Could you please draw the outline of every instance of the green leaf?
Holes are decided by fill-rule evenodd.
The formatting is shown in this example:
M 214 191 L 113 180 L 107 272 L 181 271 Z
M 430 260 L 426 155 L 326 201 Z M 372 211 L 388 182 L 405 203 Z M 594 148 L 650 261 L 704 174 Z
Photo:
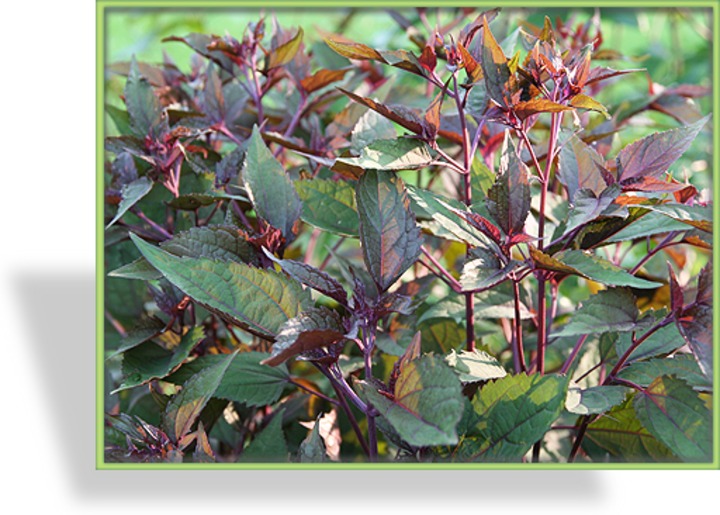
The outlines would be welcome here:
M 271 356 L 263 361 L 262 364 L 276 366 L 293 356 L 328 346 L 343 340 L 345 332 L 340 317 L 337 312 L 322 306 L 318 308 L 312 308 L 289 320 L 281 327 L 273 346 Z
M 320 419 L 323 415 L 319 415 L 312 429 L 308 435 L 300 444 L 298 451 L 298 461 L 301 463 L 319 463 L 325 461 L 326 453 L 325 445 L 320 434 Z
M 481 290 L 492 287 L 506 279 L 509 273 L 513 271 L 518 265 L 517 261 L 512 260 L 506 265 L 502 267 L 498 259 L 490 252 L 482 252 L 485 256 L 471 260 L 464 264 L 460 279 L 460 283 L 464 291 Z
M 238 353 L 234 353 L 223 357 L 220 362 L 213 366 L 204 369 L 191 377 L 184 383 L 181 391 L 170 400 L 166 407 L 163 417 L 163 426 L 172 441 L 176 442 L 189 433 L 194 423 L 207 403 L 214 394 L 229 366 Z
M 397 140 L 397 132 L 394 125 L 391 121 L 372 110 L 368 110 L 365 114 L 363 114 L 353 128 L 351 136 L 351 143 L 352 149 L 358 152 L 375 142 L 381 140 Z
M 459 354 L 452 350 L 445 358 L 446 363 L 454 369 L 462 383 L 468 383 L 484 381 L 504 377 L 508 374 L 495 358 L 483 351 L 477 350 L 471 351 L 462 350 Z
M 132 207 L 151 191 L 153 183 L 148 177 L 143 176 L 123 186 L 121 193 L 122 198 L 118 207 L 117 215 L 107 224 L 106 229 L 113 225 L 116 222 Z
M 676 326 L 669 324 L 657 330 L 632 352 L 627 361 L 632 362 L 652 357 L 670 353 L 685 345 Z M 629 349 L 632 344 L 631 334 L 625 333 L 619 336 L 615 346 L 617 355 L 622 356 Z
M 271 404 L 279 398 L 284 388 L 288 385 L 290 378 L 288 370 L 285 365 L 274 367 L 261 364 L 263 360 L 269 357 L 269 353 L 253 352 L 239 353 L 228 368 L 227 372 L 223 377 L 215 393 L 215 397 L 244 404 L 248 406 L 262 406 Z M 182 384 L 191 376 L 205 369 L 216 365 L 224 359 L 224 355 L 205 355 L 185 364 L 176 372 L 165 379 L 176 384 Z
M 662 132 L 655 133 L 626 146 L 618 153 L 617 158 L 618 181 L 644 177 L 659 177 L 668 170 L 671 165 L 689 149 L 693 141 L 710 118 L 710 114 L 693 124 Z
M 142 138 L 149 135 L 155 137 L 163 133 L 167 128 L 167 122 L 161 104 L 148 80 L 140 74 L 138 64 L 133 57 L 124 91 L 124 97 L 131 123 L 136 135 Z
M 377 140 L 362 148 L 360 157 L 351 158 L 338 158 L 336 162 L 369 170 L 392 171 L 423 169 L 434 161 L 427 144 L 417 139 L 403 138 L 393 139 Z
M 643 391 L 636 394 L 633 404 L 639 419 L 649 432 L 669 448 L 685 462 L 704 462 L 712 460 L 712 415 L 698 395 L 685 381 L 671 376 L 661 376 L 656 379 Z
M 249 141 L 242 173 L 246 189 L 258 215 L 274 227 L 280 230 L 287 241 L 291 241 L 295 235 L 293 227 L 300 215 L 302 204 L 295 189 L 293 182 L 287 175 L 284 169 L 265 144 L 258 128 L 254 125 L 252 134 Z
M 386 418 L 402 439 L 413 446 L 451 445 L 458 442 L 456 427 L 462 415 L 463 407 L 463 400 L 460 383 L 452 369 L 438 356 L 423 356 L 405 364 L 401 368 L 395 385 L 393 401 L 382 395 L 372 386 L 366 383 L 360 383 L 369 402 Z
M 259 260 L 255 249 L 233 226 L 212 225 L 201 227 L 195 227 L 175 235 L 171 239 L 160 243 L 162 249 L 178 257 L 207 258 L 222 261 L 235 261 L 250 264 L 258 264 Z
M 644 206 L 652 211 L 664 214 L 674 220 L 682 222 L 709 233 L 713 232 L 713 207 L 711 204 L 706 206 L 698 205 L 691 206 L 682 204 L 669 203 L 667 204 L 661 204 Z
M 105 358 L 108 360 L 141 344 L 159 335 L 167 324 L 156 318 L 141 320 L 137 325 L 128 331 L 121 341 L 119 346 L 109 355 Z
M 510 139 L 509 132 L 506 132 L 500 164 L 499 174 L 494 184 L 488 192 L 486 204 L 489 213 L 507 235 L 522 233 L 524 228 L 525 221 L 530 211 L 530 189 L 528 179 L 528 171 L 527 167 L 517 154 L 517 149 Z
M 421 344 L 423 349 L 428 352 L 434 352 L 446 354 L 452 350 L 460 347 L 465 340 L 466 334 L 464 324 L 459 323 L 451 318 L 436 318 L 427 320 L 418 323 L 417 328 L 421 333 Z
M 645 361 L 634 362 L 620 370 L 618 374 L 619 378 L 627 380 L 644 387 L 649 386 L 657 377 L 673 375 L 685 381 L 695 389 L 712 390 L 712 380 L 704 375 L 693 355 L 679 353 L 672 356 L 661 358 L 655 358 Z
M 491 240 L 471 225 L 454 211 L 466 212 L 466 208 L 458 202 L 435 193 L 409 184 L 407 190 L 412 201 L 413 208 L 419 217 L 431 219 L 431 223 L 423 222 L 423 227 L 429 229 L 432 234 L 439 237 L 469 244 L 478 247 L 487 247 L 492 245 Z
M 152 342 L 145 342 L 124 352 L 122 368 L 124 379 L 121 385 L 116 389 L 112 393 L 135 387 L 146 383 L 153 379 L 162 379 L 178 368 L 189 355 L 192 350 L 205 336 L 202 327 L 196 327 L 185 335 L 175 350 L 169 351 Z
M 472 163 L 470 175 L 471 175 L 471 190 L 473 202 L 484 199 L 487 193 L 494 183 L 495 179 L 495 175 L 481 159 L 474 159 Z
M 146 259 L 173 284 L 196 302 L 256 335 L 272 340 L 285 322 L 311 306 L 311 299 L 308 291 L 303 290 L 300 284 L 275 271 L 258 269 L 234 261 L 220 262 L 204 258 L 180 258 L 151 245 L 131 233 L 131 238 Z
M 325 231 L 347 236 L 358 236 L 358 217 L 354 187 L 348 182 L 325 179 L 297 180 L 295 186 L 302 203 L 302 220 Z
M 490 462 L 519 461 L 537 441 L 541 439 L 559 415 L 564 405 L 566 395 L 568 379 L 558 375 L 522 374 L 509 375 L 491 382 L 481 388 L 471 402 L 474 410 L 470 429 L 454 452 L 454 459 L 461 461 L 485 461 Z
M 298 52 L 302 43 L 303 35 L 303 29 L 300 27 L 294 37 L 285 43 L 272 50 L 267 56 L 265 69 L 266 71 L 289 63 L 295 56 Z
M 122 266 L 108 273 L 108 277 L 113 277 L 129 279 L 150 280 L 156 280 L 163 277 L 161 273 L 159 272 L 143 258 L 139 258 L 128 264 Z
M 653 461 L 660 462 L 677 461 L 671 451 L 654 437 L 642 424 L 638 418 L 633 407 L 633 399 L 630 398 L 591 423 L 588 427 L 586 434 L 586 439 L 605 450 L 612 456 L 628 462 L 640 462 Z M 605 455 L 599 458 L 605 462 Z
M 664 215 L 653 212 L 648 212 L 634 222 L 617 232 L 606 240 L 607 243 L 616 243 L 622 241 L 633 240 L 666 233 L 673 231 L 686 231 L 690 229 L 686 223 L 673 220 Z
M 577 274 L 589 279 L 606 285 L 615 286 L 625 286 L 642 289 L 650 289 L 662 286 L 662 283 L 650 281 L 633 276 L 620 267 L 616 266 L 610 262 L 593 254 L 588 254 L 580 250 L 571 250 L 559 253 L 554 256 L 559 261 L 573 268 Z
M 579 415 L 601 414 L 606 412 L 615 406 L 623 402 L 627 393 L 628 389 L 621 386 L 598 386 L 585 389 L 574 387 L 569 388 L 565 404 L 565 408 L 571 413 Z
M 367 171 L 359 180 L 356 193 L 360 225 L 359 231 L 364 261 L 378 288 L 382 291 L 387 290 L 415 261 L 420 253 L 422 241 L 420 230 L 415 221 L 415 217 L 409 207 L 409 200 L 401 180 L 393 173 L 381 173 L 374 171 Z
M 257 435 L 253 439 L 243 452 L 238 461 L 243 462 L 261 462 L 265 463 L 276 462 L 286 462 L 288 458 L 288 452 L 286 440 L 282 427 L 283 415 L 283 411 L 275 413 L 268 425 Z
M 588 334 L 599 334 L 607 332 L 635 331 L 644 325 L 644 320 L 638 320 L 639 314 L 635 299 L 630 290 L 626 288 L 610 288 L 591 296 L 571 317 L 569 322 L 552 335 L 553 337 L 568 336 L 576 336 Z

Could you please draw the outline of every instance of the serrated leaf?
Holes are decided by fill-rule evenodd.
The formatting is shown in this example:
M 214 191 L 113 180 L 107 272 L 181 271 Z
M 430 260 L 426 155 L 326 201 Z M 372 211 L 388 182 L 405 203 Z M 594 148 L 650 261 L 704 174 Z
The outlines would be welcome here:
M 672 164 L 689 148 L 693 141 L 711 117 L 707 116 L 693 124 L 662 132 L 652 134 L 624 147 L 618 154 L 616 159 L 618 164 L 618 181 L 621 181 L 638 177 L 658 177 L 667 171 Z
M 295 186 L 302 203 L 302 212 L 301 216 L 304 221 L 321 229 L 337 234 L 356 237 L 358 233 L 358 216 L 354 189 L 348 181 L 337 181 L 326 179 L 296 180 Z
M 713 233 L 713 205 L 708 205 L 704 206 L 700 205 L 691 206 L 682 204 L 667 203 L 665 204 L 650 205 L 645 206 L 652 211 L 660 213 L 676 221 L 679 221 L 709 233 Z
M 159 100 L 155 95 L 152 87 L 147 79 L 140 74 L 138 64 L 133 56 L 131 63 L 128 78 L 124 90 L 124 97 L 131 123 L 136 135 L 142 138 L 149 135 L 155 137 L 159 136 L 168 126 Z
M 660 442 L 642 425 L 633 408 L 633 398 L 627 400 L 590 424 L 586 433 L 586 438 L 606 451 L 612 456 L 628 462 L 643 462 L 647 461 L 666 462 L 677 460 L 666 446 Z
M 647 430 L 685 462 L 704 462 L 712 460 L 712 415 L 698 395 L 685 381 L 669 376 L 661 376 L 656 379 L 643 391 L 636 394 L 633 405 L 639 419 Z
M 293 278 L 311 288 L 337 301 L 343 305 L 347 303 L 347 294 L 343 286 L 327 273 L 303 262 L 285 259 L 278 259 L 265 250 L 266 255 L 273 261 L 279 265 L 281 269 Z
M 633 331 L 643 326 L 644 322 L 638 319 L 639 314 L 635 298 L 628 288 L 612 288 L 593 295 L 577 310 L 573 313 L 568 323 L 563 326 L 557 332 L 553 333 L 553 337 L 582 335 L 587 334 L 599 334 L 607 332 L 614 332 Z
M 604 160 L 593 147 L 585 143 L 574 134 L 560 150 L 558 161 L 558 172 L 560 181 L 566 186 L 569 198 L 575 203 L 577 202 L 576 195 L 579 190 L 588 189 L 597 196 L 602 194 L 607 185 L 604 176 L 605 167 Z
M 124 352 L 122 369 L 124 378 L 122 384 L 116 389 L 112 393 L 135 387 L 146 383 L 153 379 L 162 379 L 171 373 L 183 363 L 193 349 L 205 336 L 203 329 L 198 327 L 187 333 L 176 348 L 172 351 L 166 350 L 154 343 L 148 342 L 135 346 Z
M 658 377 L 672 375 L 687 382 L 691 387 L 706 390 L 712 389 L 712 380 L 704 375 L 693 355 L 679 353 L 672 356 L 661 358 L 655 358 L 644 361 L 637 361 L 622 369 L 618 374 L 619 378 L 627 380 L 644 387 L 648 386 Z
M 241 462 L 260 462 L 264 463 L 277 462 L 285 462 L 288 458 L 288 452 L 286 440 L 282 427 L 283 414 L 282 410 L 275 414 L 269 423 L 259 434 L 255 436 L 251 442 L 244 450 L 239 460 Z
M 149 318 L 141 321 L 134 327 L 127 332 L 120 342 L 118 348 L 108 355 L 105 359 L 108 360 L 145 342 L 160 334 L 167 325 L 157 318 Z
M 419 255 L 422 242 L 422 237 L 414 215 L 409 207 L 409 200 L 402 182 L 394 173 L 382 173 L 368 170 L 359 180 L 356 191 L 359 220 L 359 232 L 365 264 L 379 289 L 385 291 L 413 264 Z
M 260 363 L 269 357 L 269 353 L 255 352 L 243 352 L 238 355 L 229 366 L 227 372 L 223 377 L 214 395 L 215 397 L 244 404 L 248 406 L 262 406 L 271 404 L 279 398 L 284 388 L 288 385 L 290 378 L 288 370 L 285 365 L 273 367 Z M 215 366 L 224 359 L 224 355 L 205 355 L 185 364 L 176 372 L 165 379 L 176 384 L 182 384 L 191 376 L 209 367 Z
M 181 391 L 168 402 L 163 417 L 163 426 L 171 440 L 177 442 L 190 432 L 192 426 L 209 400 L 214 394 L 229 366 L 237 354 L 235 353 L 223 357 L 220 362 L 197 373 L 185 382 Z
M 389 171 L 412 170 L 424 168 L 433 162 L 433 158 L 426 143 L 416 139 L 404 138 L 387 140 L 377 140 L 363 148 L 359 157 L 351 158 L 338 158 L 336 162 L 369 170 Z
M 527 167 L 517 154 L 517 150 L 507 132 L 500 163 L 500 170 L 495 182 L 488 192 L 486 204 L 489 213 L 495 221 L 507 235 L 511 235 L 523 232 L 525 221 L 530 211 L 530 189 L 528 179 L 529 174 Z
M 497 258 L 490 252 L 483 252 L 485 257 L 473 259 L 464 263 L 460 279 L 460 283 L 464 291 L 476 291 L 486 289 L 492 287 L 505 280 L 512 271 L 517 267 L 519 262 L 512 260 L 502 267 Z
M 270 51 L 266 59 L 265 71 L 270 70 L 279 66 L 283 66 L 291 61 L 299 51 L 302 41 L 304 33 L 302 28 L 300 27 L 294 37 L 285 43 Z
M 196 302 L 251 332 L 271 341 L 285 322 L 311 306 L 310 293 L 301 288 L 300 284 L 275 271 L 257 269 L 235 261 L 220 262 L 204 258 L 180 258 L 151 245 L 131 233 L 131 238 L 146 259 L 173 284 Z
M 257 250 L 232 226 L 213 225 L 201 227 L 195 227 L 177 234 L 172 238 L 161 243 L 160 247 L 164 250 L 179 257 L 206 258 L 223 261 L 235 261 L 250 264 L 258 264 Z
M 288 242 L 294 238 L 293 226 L 300 216 L 302 205 L 292 180 L 287 176 L 284 169 L 265 144 L 257 126 L 253 126 L 253 131 L 249 141 L 242 173 L 244 183 L 257 214 L 271 225 L 280 230 Z
M 571 413 L 579 415 L 601 414 L 606 412 L 624 401 L 628 388 L 621 386 L 608 385 L 610 386 L 599 386 L 583 389 L 575 387 L 569 388 L 565 404 L 565 408 Z
M 395 386 L 393 400 L 381 395 L 373 386 L 362 382 L 362 388 L 368 400 L 392 426 L 403 440 L 414 446 L 449 445 L 457 443 L 458 438 L 456 427 L 462 415 L 463 407 L 463 400 L 460 383 L 452 369 L 438 356 L 423 356 L 402 366 Z
M 305 352 L 328 346 L 343 340 L 345 331 L 343 328 L 341 319 L 337 312 L 321 306 L 304 311 L 296 317 L 288 320 L 280 329 L 273 346 L 271 356 L 264 360 L 261 364 L 276 366 L 282 363 L 289 358 Z
M 655 212 L 649 212 L 607 238 L 606 243 L 616 243 L 622 241 L 634 240 L 660 234 L 664 234 L 673 231 L 685 231 L 689 230 L 688 226 L 685 222 L 680 222 L 670 219 L 666 216 Z
M 662 283 L 655 282 L 636 277 L 632 275 L 623 269 L 596 255 L 587 253 L 580 250 L 570 250 L 558 253 L 554 256 L 557 260 L 574 269 L 577 274 L 588 279 L 610 286 L 626 286 L 641 289 L 650 289 L 662 286 Z
M 563 407 L 566 395 L 568 378 L 557 375 L 523 374 L 509 375 L 491 382 L 482 387 L 472 400 L 473 412 L 470 430 L 453 453 L 455 460 L 462 461 L 485 461 L 490 462 L 519 461 L 535 443 L 541 439 L 559 415 Z
M 564 234 L 568 234 L 572 231 L 581 226 L 602 216 L 606 216 L 608 211 L 612 210 L 613 201 L 617 198 L 620 193 L 620 188 L 616 185 L 610 185 L 597 196 L 592 190 L 583 188 L 576 191 L 572 205 L 569 211 Z
M 454 369 L 462 383 L 468 383 L 484 381 L 504 377 L 508 374 L 495 358 L 483 351 L 477 350 L 470 351 L 462 350 L 457 354 L 454 349 L 445 358 L 446 363 Z
M 632 352 L 628 358 L 628 362 L 633 362 L 651 357 L 667 354 L 672 352 L 682 347 L 684 343 L 676 326 L 669 324 L 657 330 Z M 619 336 L 615 345 L 617 355 L 622 356 L 629 349 L 632 344 L 631 334 L 626 333 Z
M 116 222 L 131 208 L 151 191 L 153 183 L 148 177 L 143 176 L 123 186 L 121 191 L 122 199 L 119 204 L 117 213 L 113 219 L 107 224 L 106 229 L 113 225 Z
M 492 245 L 491 240 L 471 225 L 459 213 L 467 214 L 466 208 L 458 201 L 444 197 L 431 191 L 425 190 L 412 185 L 407 185 L 407 190 L 412 201 L 412 205 L 419 218 L 433 219 L 431 223 L 422 222 L 423 228 L 427 229 L 434 235 L 446 239 L 463 242 L 478 247 L 488 247 Z

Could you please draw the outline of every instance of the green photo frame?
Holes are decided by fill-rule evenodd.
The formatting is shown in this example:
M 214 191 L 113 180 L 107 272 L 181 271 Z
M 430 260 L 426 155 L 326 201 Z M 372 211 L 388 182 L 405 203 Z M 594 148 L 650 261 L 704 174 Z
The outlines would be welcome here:
M 502 2 L 468 1 L 460 9 L 440 2 L 103 0 L 97 1 L 96 374 L 96 468 L 104 470 L 720 470 L 719 342 L 714 330 L 718 279 L 713 276 L 717 187 L 720 45 L 712 30 L 720 25 L 718 2 L 598 1 Z

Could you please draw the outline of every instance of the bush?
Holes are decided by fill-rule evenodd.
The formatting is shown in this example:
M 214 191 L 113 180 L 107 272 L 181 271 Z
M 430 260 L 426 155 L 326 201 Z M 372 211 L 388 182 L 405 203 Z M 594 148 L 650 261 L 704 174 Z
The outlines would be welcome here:
M 132 61 L 111 64 L 110 71 L 125 78 L 121 103 L 109 97 L 105 172 L 106 462 L 486 462 L 712 462 L 712 204 L 702 172 L 707 163 L 705 100 L 710 88 L 694 83 L 669 83 L 632 64 L 601 28 L 601 13 L 525 19 L 523 13 L 446 8 L 433 28 L 434 13 L 418 10 L 389 13 L 406 49 L 385 50 L 332 33 L 305 27 L 284 28 L 274 18 L 259 18 L 239 34 L 220 36 L 195 32 L 163 40 L 195 51 L 188 67 L 180 66 L 167 56 L 161 64 Z M 638 81 L 648 88 L 629 100 L 625 95 Z

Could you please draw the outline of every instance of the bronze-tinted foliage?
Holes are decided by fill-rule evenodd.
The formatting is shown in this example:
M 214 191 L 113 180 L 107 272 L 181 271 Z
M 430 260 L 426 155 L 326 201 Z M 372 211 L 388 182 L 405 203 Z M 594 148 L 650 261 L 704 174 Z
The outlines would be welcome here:
M 222 36 L 196 33 L 166 37 L 167 44 L 185 44 L 197 54 L 189 64 L 112 63 L 107 70 L 125 77 L 120 98 L 106 99 L 114 133 L 106 138 L 105 244 L 108 392 L 106 440 L 107 460 L 145 462 L 231 462 L 401 460 L 424 462 L 706 461 L 711 454 L 712 336 L 712 202 L 703 182 L 686 170 L 702 170 L 708 161 L 701 139 L 711 117 L 703 113 L 708 87 L 646 76 L 603 37 L 601 12 L 580 21 L 537 17 L 537 25 L 514 11 L 443 8 L 437 21 L 427 8 L 388 12 L 400 30 L 387 41 L 409 40 L 406 48 L 382 48 L 344 36 L 355 10 L 336 27 L 283 27 L 273 16 Z M 640 81 L 642 98 L 630 104 L 605 87 L 612 81 Z M 572 428 L 551 447 L 541 445 L 552 427 Z M 647 110 L 662 118 L 662 124 L 647 128 Z

